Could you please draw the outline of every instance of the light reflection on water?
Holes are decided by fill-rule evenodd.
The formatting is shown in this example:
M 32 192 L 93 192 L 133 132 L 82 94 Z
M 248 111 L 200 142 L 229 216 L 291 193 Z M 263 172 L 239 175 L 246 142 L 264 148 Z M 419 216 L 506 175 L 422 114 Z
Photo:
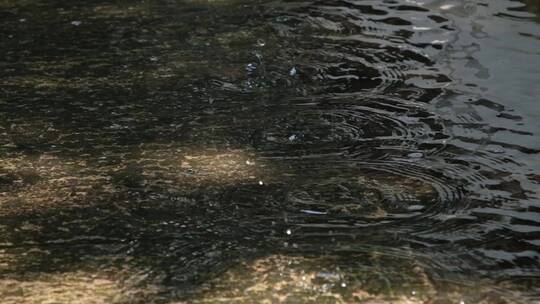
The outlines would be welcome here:
M 450 302 L 455 303 L 510 303 L 538 301 L 540 184 L 538 87 L 540 38 L 537 1 L 335 1 L 224 1 L 86 2 L 0 1 L 1 24 L 6 37 L 0 44 L 3 57 L 0 84 L 0 294 L 7 303 L 58 301 L 155 303 L 236 301 L 335 302 L 368 301 L 398 303 Z

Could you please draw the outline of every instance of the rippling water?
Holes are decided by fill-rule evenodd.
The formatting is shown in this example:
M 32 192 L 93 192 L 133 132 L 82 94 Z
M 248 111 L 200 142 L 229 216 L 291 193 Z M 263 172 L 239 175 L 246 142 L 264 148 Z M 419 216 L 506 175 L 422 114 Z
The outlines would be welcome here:
M 540 22 L 538 1 L 429 0 L 367 1 L 118 1 L 3 1 L 0 6 L 0 295 L 5 303 L 80 302 L 90 303 L 259 302 L 517 303 L 540 302 L 540 139 Z

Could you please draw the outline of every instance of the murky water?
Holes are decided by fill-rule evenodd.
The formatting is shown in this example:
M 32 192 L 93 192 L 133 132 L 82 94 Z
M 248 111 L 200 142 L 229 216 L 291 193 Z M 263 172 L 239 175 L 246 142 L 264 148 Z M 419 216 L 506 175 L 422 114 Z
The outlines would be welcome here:
M 413 1 L 202 1 L 20 1 L 0 0 L 0 295 L 3 303 L 173 303 L 258 302 L 315 303 L 357 302 L 376 303 L 524 303 L 540 301 L 540 85 L 540 22 L 538 1 L 481 0 Z

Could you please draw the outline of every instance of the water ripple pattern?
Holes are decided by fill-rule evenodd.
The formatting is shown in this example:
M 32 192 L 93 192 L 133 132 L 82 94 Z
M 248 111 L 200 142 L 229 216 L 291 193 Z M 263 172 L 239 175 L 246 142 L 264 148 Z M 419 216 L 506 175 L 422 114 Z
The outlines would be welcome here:
M 540 193 L 538 79 L 540 72 L 540 28 L 537 1 L 482 0 L 374 1 L 226 1 L 186 0 L 107 3 L 100 1 L 5 1 L 0 2 L 0 25 L 2 29 L 0 71 L 0 297 L 8 303 L 64 302 L 151 303 L 279 302 L 378 303 L 530 303 L 540 300 Z

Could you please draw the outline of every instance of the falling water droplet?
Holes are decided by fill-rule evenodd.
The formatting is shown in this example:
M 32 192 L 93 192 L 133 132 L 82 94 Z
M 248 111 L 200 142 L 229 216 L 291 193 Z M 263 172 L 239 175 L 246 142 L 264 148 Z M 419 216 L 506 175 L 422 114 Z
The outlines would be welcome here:
M 299 211 L 301 211 L 301 212 L 314 215 L 325 215 L 328 213 L 323 211 L 309 210 L 304 209 Z
M 257 69 L 257 65 L 254 63 L 251 63 L 247 64 L 245 69 L 247 73 L 252 73 Z
M 291 229 L 287 229 L 286 232 L 287 235 L 291 235 L 292 233 Z
M 407 210 L 412 211 L 419 211 L 424 209 L 426 207 L 422 205 L 411 205 L 407 207 Z
M 423 153 L 418 152 L 415 152 L 408 154 L 408 157 L 411 158 L 421 158 L 423 157 Z
M 490 146 L 486 148 L 487 151 L 495 154 L 502 154 L 506 151 L 502 148 L 497 146 Z
M 295 76 L 297 74 L 297 70 L 294 66 L 289 72 L 290 77 L 291 76 Z
M 259 47 L 263 47 L 267 44 L 266 43 L 264 40 L 260 39 L 258 39 L 257 42 L 257 46 Z
M 347 285 L 345 282 L 342 282 L 341 285 L 341 287 L 345 288 Z
M 442 10 L 448 10 L 454 7 L 456 5 L 452 4 L 443 4 L 445 5 L 441 5 L 440 8 Z
M 75 26 L 80 26 L 82 23 L 82 21 L 76 20 L 75 20 L 70 23 Z
M 263 59 L 263 55 L 262 54 L 258 52 L 254 52 L 254 54 L 260 64 L 262 64 Z
M 259 185 L 262 185 L 260 186 L 264 185 L 263 181 L 260 180 L 259 183 Z

